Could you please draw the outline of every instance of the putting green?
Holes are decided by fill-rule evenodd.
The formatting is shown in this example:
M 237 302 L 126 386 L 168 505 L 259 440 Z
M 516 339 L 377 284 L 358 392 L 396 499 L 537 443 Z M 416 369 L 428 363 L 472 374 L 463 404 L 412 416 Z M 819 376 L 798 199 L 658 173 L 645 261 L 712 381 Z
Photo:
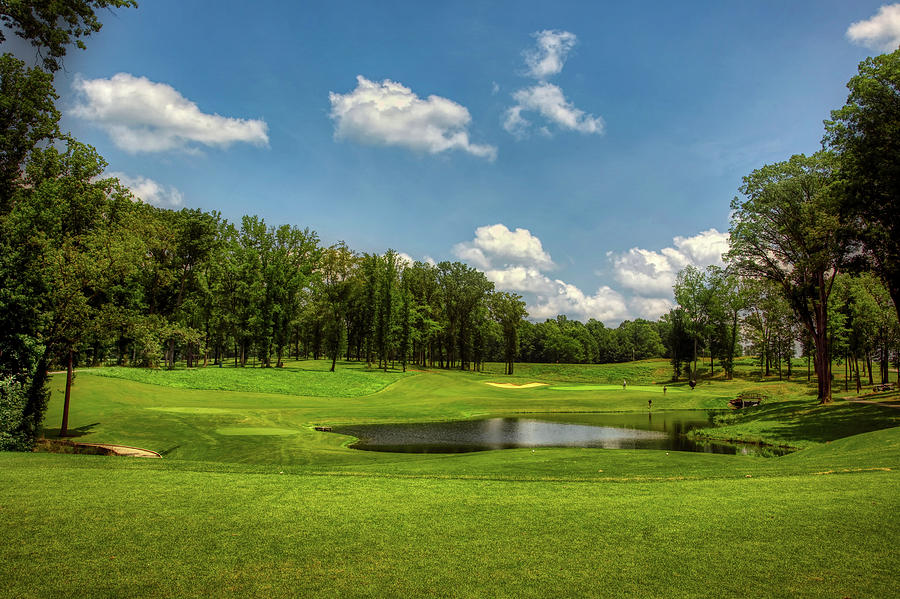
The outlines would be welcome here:
M 550 387 L 551 390 L 568 391 L 597 391 L 602 390 L 604 391 L 622 389 L 621 385 L 610 385 L 588 385 L 566 386 L 554 386 Z M 634 385 L 628 385 L 625 391 L 635 391 L 663 393 L 663 388 L 658 386 Z M 677 388 L 669 388 L 668 393 L 682 393 L 684 390 Z
M 224 427 L 216 429 L 216 432 L 221 435 L 234 436 L 248 436 L 252 435 L 261 436 L 284 436 L 297 434 L 300 430 L 294 429 L 267 427 L 236 427 Z

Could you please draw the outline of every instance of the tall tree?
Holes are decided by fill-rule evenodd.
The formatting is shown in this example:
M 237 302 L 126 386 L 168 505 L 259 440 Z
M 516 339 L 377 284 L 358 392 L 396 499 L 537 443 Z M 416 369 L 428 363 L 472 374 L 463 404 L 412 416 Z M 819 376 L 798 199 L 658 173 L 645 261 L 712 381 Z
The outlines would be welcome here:
M 818 400 L 823 403 L 831 402 L 831 365 L 828 344 L 828 301 L 834 278 L 844 263 L 846 249 L 842 242 L 838 199 L 830 187 L 833 178 L 834 156 L 825 151 L 811 156 L 795 155 L 788 161 L 764 166 L 745 177 L 741 189 L 744 199 L 735 198 L 732 203 L 732 222 L 728 258 L 743 276 L 771 280 L 778 285 L 793 310 L 813 340 L 816 348 L 816 372 L 818 380 Z
M 514 364 L 518 349 L 518 331 L 520 323 L 528 315 L 525 306 L 520 295 L 504 292 L 496 292 L 490 295 L 489 303 L 490 313 L 494 320 L 500 324 L 503 334 L 504 346 L 505 374 L 510 375 L 514 374 Z
M 341 347 L 341 340 L 344 329 L 344 323 L 349 306 L 350 294 L 352 290 L 352 277 L 357 257 L 343 241 L 331 246 L 323 252 L 319 270 L 321 275 L 322 295 L 325 305 L 323 312 L 326 316 L 325 324 L 328 354 L 332 359 L 331 372 L 335 371 L 336 363 Z
M 868 58 L 859 65 L 858 73 L 846 84 L 850 91 L 844 107 L 831 113 L 832 120 L 826 122 L 825 142 L 839 154 L 839 185 L 844 217 L 852 221 L 851 234 L 862 244 L 875 270 L 887 286 L 897 314 L 900 319 L 900 187 L 900 48 L 891 53 Z

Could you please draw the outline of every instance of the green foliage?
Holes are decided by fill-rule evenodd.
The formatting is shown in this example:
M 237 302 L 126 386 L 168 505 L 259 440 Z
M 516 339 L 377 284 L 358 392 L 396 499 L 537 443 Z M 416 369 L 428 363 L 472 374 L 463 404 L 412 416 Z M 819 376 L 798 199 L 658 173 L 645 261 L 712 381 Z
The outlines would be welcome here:
M 28 390 L 26 385 L 12 376 L 0 377 L 0 451 L 25 451 L 30 450 L 34 440 L 23 431 L 23 418 L 28 400 Z
M 100 9 L 137 7 L 137 0 L 3 0 L 0 4 L 0 23 L 20 37 L 30 42 L 42 57 L 44 68 L 51 72 L 59 70 L 68 45 L 74 44 L 81 49 L 85 48 L 83 38 L 99 31 L 102 25 L 94 12 Z M 5 32 L 0 28 L 0 42 L 5 41 Z
M 893 299 L 896 313 L 900 318 L 900 225 L 896 216 L 900 211 L 900 97 L 900 48 L 891 53 L 868 58 L 859 65 L 858 73 L 846 84 L 850 92 L 843 107 L 831 112 L 831 120 L 825 121 L 826 131 L 824 142 L 839 154 L 838 193 L 841 200 L 843 217 L 853 224 L 848 237 L 863 245 L 871 265 L 886 284 Z
M 5 215 L 11 208 L 12 195 L 21 175 L 22 166 L 30 153 L 40 143 L 59 138 L 58 122 L 61 115 L 54 105 L 58 97 L 54 89 L 52 75 L 35 68 L 25 69 L 25 63 L 7 53 L 0 56 L 0 215 Z
M 834 278 L 846 261 L 848 249 L 842 241 L 843 237 L 838 199 L 832 187 L 835 156 L 826 152 L 820 152 L 812 156 L 795 155 L 788 161 L 763 166 L 745 177 L 741 189 L 744 199 L 735 198 L 732 204 L 732 224 L 728 257 L 739 273 L 748 278 L 765 279 L 778 285 L 799 320 L 815 343 L 819 399 L 823 402 L 831 401 L 831 365 L 827 334 L 828 301 Z

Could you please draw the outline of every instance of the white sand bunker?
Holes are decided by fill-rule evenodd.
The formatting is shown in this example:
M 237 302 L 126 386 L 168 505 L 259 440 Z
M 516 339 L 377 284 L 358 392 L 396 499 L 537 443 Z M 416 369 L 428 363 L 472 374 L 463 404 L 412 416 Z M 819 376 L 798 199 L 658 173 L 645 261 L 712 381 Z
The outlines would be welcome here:
M 485 383 L 495 387 L 507 389 L 521 389 L 537 387 L 542 386 L 546 386 L 547 383 L 536 382 L 532 382 L 524 384 L 502 383 L 490 382 Z

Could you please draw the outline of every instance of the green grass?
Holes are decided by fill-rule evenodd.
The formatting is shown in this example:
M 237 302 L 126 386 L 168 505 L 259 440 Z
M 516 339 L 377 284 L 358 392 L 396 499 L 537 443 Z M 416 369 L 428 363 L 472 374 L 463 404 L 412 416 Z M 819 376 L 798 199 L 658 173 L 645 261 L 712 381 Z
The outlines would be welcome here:
M 168 370 L 119 367 L 96 368 L 79 372 L 174 388 L 232 391 L 240 391 L 321 397 L 357 397 L 377 392 L 406 375 L 396 370 L 385 371 L 367 368 L 355 362 L 340 363 L 340 367 L 324 376 L 331 364 L 330 360 L 308 360 L 296 362 L 288 362 L 286 368 L 254 368 L 214 367 Z
M 547 382 L 558 381 L 576 383 L 604 383 L 621 385 L 623 380 L 627 380 L 629 384 L 647 384 L 665 380 L 671 373 L 667 362 L 659 360 L 645 360 L 641 361 L 617 364 L 515 364 L 514 379 L 521 380 Z M 504 376 L 504 363 L 489 363 L 485 365 L 484 374 L 495 377 L 500 376 L 504 381 L 511 377 Z
M 803 447 L 829 442 L 834 439 L 879 429 L 900 426 L 900 409 L 867 404 L 858 404 L 838 399 L 834 403 L 822 405 L 799 400 L 765 403 L 760 406 L 727 413 L 717 416 L 717 428 L 692 431 L 694 437 Z
M 19 597 L 348 596 L 544 597 L 548 596 L 705 597 L 889 597 L 900 584 L 894 547 L 900 535 L 900 436 L 895 409 L 845 402 L 819 407 L 805 382 L 762 380 L 746 372 L 737 381 L 702 381 L 695 391 L 679 384 L 660 394 L 668 372 L 664 361 L 607 366 L 517 365 L 517 377 L 440 371 L 412 373 L 371 394 L 347 397 L 251 390 L 261 369 L 233 369 L 239 388 L 223 391 L 144 383 L 81 371 L 74 386 L 70 422 L 84 441 L 118 443 L 158 450 L 166 457 L 158 460 L 46 454 L 0 454 L 0 595 Z M 649 398 L 656 410 L 724 408 L 730 398 L 747 389 L 766 391 L 773 401 L 728 419 L 722 435 L 743 434 L 806 448 L 779 459 L 679 452 L 581 449 L 508 450 L 462 454 L 394 454 L 349 450 L 346 437 L 313 431 L 313 425 L 456 419 L 538 412 L 644 412 Z M 47 427 L 58 426 L 64 377 L 55 375 Z M 546 381 L 551 387 L 499 389 L 484 383 Z M 208 371 L 180 371 L 187 385 L 202 386 Z M 308 388 L 325 388 L 330 372 L 309 375 Z

